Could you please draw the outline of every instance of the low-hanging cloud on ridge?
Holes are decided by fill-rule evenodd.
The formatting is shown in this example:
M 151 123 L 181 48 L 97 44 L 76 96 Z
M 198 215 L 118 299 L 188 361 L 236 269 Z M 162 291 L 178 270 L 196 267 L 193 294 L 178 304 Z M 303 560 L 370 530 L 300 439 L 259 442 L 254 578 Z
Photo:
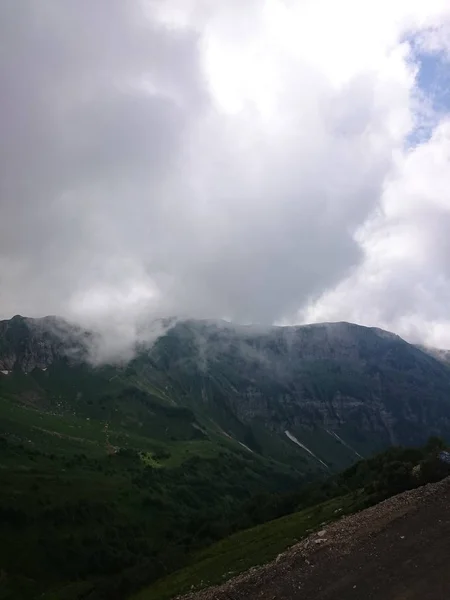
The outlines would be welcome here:
M 272 0 L 250 2 L 81 0 L 77 2 L 4 0 L 0 5 L 0 32 L 4 49 L 0 58 L 0 127 L 3 135 L 0 156 L 0 308 L 1 316 L 59 314 L 103 329 L 129 345 L 143 319 L 168 315 L 227 318 L 243 322 L 269 323 L 342 318 L 385 327 L 433 342 L 450 345 L 450 328 L 443 300 L 450 293 L 446 227 L 449 214 L 448 151 L 450 136 L 445 114 L 436 115 L 417 83 L 418 66 L 410 40 L 446 59 L 450 12 L 445 2 L 355 2 Z M 412 148 L 408 139 L 425 123 L 432 123 L 435 132 Z

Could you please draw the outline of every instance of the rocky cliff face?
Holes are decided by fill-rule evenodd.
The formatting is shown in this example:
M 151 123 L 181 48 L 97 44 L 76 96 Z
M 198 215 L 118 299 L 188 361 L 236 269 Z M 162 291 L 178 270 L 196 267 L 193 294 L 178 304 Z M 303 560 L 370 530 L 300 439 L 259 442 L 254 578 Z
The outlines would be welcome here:
M 450 434 L 450 370 L 445 364 L 395 335 L 376 328 L 368 328 L 346 323 L 319 324 L 300 327 L 273 328 L 263 331 L 245 327 L 232 327 L 227 324 L 190 322 L 179 324 L 157 343 L 151 353 L 152 360 L 169 371 L 185 387 L 188 381 L 191 389 L 215 412 L 228 410 L 242 422 L 251 425 L 259 424 L 277 431 L 320 428 L 351 437 L 353 441 L 364 436 L 378 437 L 381 443 L 417 443 L 430 433 Z
M 255 451 L 283 457 L 293 437 L 317 454 L 326 447 L 334 454 L 337 444 L 354 456 L 365 454 L 389 444 L 418 444 L 434 433 L 450 438 L 450 367 L 442 360 L 388 332 L 346 323 L 336 323 L 262 329 L 232 325 L 216 321 L 186 321 L 177 323 L 149 348 L 141 348 L 134 359 L 118 373 L 121 378 L 146 388 L 158 389 L 161 398 L 173 405 L 187 406 L 213 426 L 238 440 Z M 13 371 L 31 372 L 35 369 L 45 370 L 62 359 L 71 366 L 86 360 L 92 335 L 53 317 L 37 320 L 16 317 L 0 324 L 0 377 Z
M 31 319 L 17 315 L 9 320 L 0 321 L 0 371 L 8 371 L 18 370 L 27 373 L 36 368 L 46 369 L 58 358 L 66 357 L 70 360 L 81 361 L 85 355 L 85 350 L 82 342 L 83 338 L 83 331 L 56 317 L 47 317 L 40 319 Z

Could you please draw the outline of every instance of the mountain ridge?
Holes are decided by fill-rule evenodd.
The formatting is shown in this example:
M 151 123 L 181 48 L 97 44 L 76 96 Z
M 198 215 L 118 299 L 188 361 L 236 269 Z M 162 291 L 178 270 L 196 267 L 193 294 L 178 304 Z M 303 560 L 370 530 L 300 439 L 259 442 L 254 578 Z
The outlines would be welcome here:
M 265 328 L 213 320 L 169 320 L 164 332 L 150 345 L 141 340 L 132 359 L 120 364 L 90 366 L 89 346 L 96 343 L 96 334 L 55 317 L 37 319 L 15 316 L 12 320 L 0 321 L 0 391 L 5 378 L 21 372 L 31 375 L 34 370 L 46 371 L 64 362 L 66 370 L 84 368 L 95 378 L 106 369 L 143 393 L 149 390 L 158 401 L 192 410 L 199 418 L 198 427 L 217 428 L 251 451 L 291 464 L 304 446 L 303 458 L 316 457 L 316 464 L 325 462 L 334 468 L 349 465 L 354 458 L 396 443 L 420 444 L 430 435 L 450 436 L 450 368 L 432 353 L 410 344 L 397 335 L 378 328 L 343 322 Z

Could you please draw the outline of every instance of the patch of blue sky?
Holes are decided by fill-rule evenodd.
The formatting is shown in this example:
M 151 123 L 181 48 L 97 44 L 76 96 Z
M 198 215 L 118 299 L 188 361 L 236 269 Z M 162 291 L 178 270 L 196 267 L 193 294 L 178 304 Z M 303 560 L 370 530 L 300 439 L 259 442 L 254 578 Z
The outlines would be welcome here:
M 421 44 L 413 38 L 408 39 L 411 49 L 411 59 L 417 69 L 416 83 L 417 115 L 416 124 L 407 141 L 408 146 L 415 146 L 427 140 L 432 134 L 434 128 L 445 115 L 450 115 L 450 64 L 449 57 L 443 52 L 424 50 Z

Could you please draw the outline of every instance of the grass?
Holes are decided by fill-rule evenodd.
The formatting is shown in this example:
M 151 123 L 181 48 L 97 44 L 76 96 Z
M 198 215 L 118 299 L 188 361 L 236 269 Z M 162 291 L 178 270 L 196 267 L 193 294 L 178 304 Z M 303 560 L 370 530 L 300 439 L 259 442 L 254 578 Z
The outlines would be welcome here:
M 25 404 L 3 389 L 0 402 L 0 525 L 2 532 L 0 551 L 0 571 L 7 577 L 0 590 L 0 600 L 14 600 L 40 597 L 48 599 L 111 599 L 121 585 L 120 598 L 186 563 L 186 557 L 220 536 L 230 521 L 240 513 L 240 507 L 250 494 L 284 485 L 293 486 L 297 477 L 288 467 L 275 464 L 245 450 L 235 441 L 211 431 L 209 438 L 192 426 L 193 418 L 191 411 L 154 404 L 152 399 L 142 397 L 142 406 L 151 413 L 151 424 L 143 418 L 138 394 L 114 395 L 109 401 L 120 409 L 107 420 L 98 418 L 97 401 L 87 396 L 71 403 L 55 392 L 56 402 L 44 399 L 34 404 Z M 111 445 L 121 450 L 111 455 Z M 74 386 L 72 396 L 77 396 L 78 388 Z M 169 432 L 165 439 L 159 434 Z
M 307 460 L 287 439 L 256 430 L 253 435 L 242 425 L 239 438 L 253 446 L 264 445 L 270 457 L 244 448 L 230 434 L 237 435 L 231 418 L 228 437 L 217 419 L 166 402 L 157 384 L 151 394 L 129 386 L 128 376 L 102 371 L 96 376 L 81 369 L 72 373 L 63 366 L 60 370 L 8 378 L 0 388 L 0 521 L 3 536 L 0 546 L 1 600 L 41 598 L 47 600 L 122 600 L 134 593 L 133 600 L 167 600 L 190 590 L 221 583 L 233 575 L 269 561 L 326 522 L 358 509 L 367 499 L 360 490 L 370 484 L 374 493 L 398 493 L 398 482 L 410 486 L 409 471 L 423 456 L 423 451 L 391 450 L 379 458 L 361 462 L 331 481 L 312 483 L 318 475 L 316 462 Z M 336 454 L 341 445 L 326 433 L 322 434 L 329 450 Z M 293 431 L 301 440 L 313 445 L 306 431 Z
M 214 544 L 208 548 L 199 552 L 192 557 L 191 564 L 148 587 L 130 598 L 130 600 L 169 600 L 180 594 L 218 584 L 257 565 L 261 565 L 271 561 L 279 554 L 328 522 L 355 511 L 362 504 L 358 494 L 349 494 L 321 504 L 269 522 L 235 534 Z

